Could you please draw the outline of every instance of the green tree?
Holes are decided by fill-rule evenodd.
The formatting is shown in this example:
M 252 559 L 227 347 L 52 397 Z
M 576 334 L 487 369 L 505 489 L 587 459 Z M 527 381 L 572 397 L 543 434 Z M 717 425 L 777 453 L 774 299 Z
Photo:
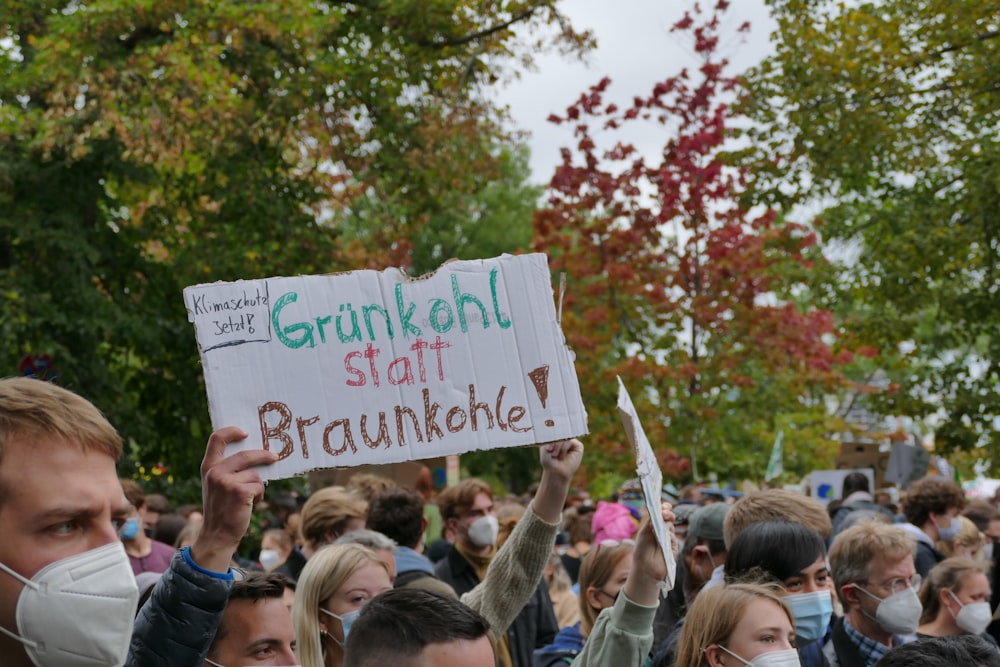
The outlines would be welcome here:
M 433 262 L 434 252 L 411 259 L 411 248 L 437 247 L 439 241 L 417 235 L 429 221 L 451 221 L 455 252 L 468 251 L 482 228 L 495 224 L 492 189 L 509 180 L 512 156 L 496 112 L 484 101 L 486 88 L 537 50 L 521 35 L 546 35 L 545 44 L 584 50 L 590 36 L 574 33 L 553 2 L 487 3 L 452 0 L 432 4 L 403 0 L 352 3 L 300 2 L 199 2 L 195 0 L 23 0 L 0 5 L 0 350 L 0 366 L 12 373 L 25 353 L 50 353 L 64 383 L 96 402 L 130 441 L 139 463 L 166 462 L 179 477 L 193 473 L 209 428 L 194 339 L 181 302 L 181 287 L 207 281 Z
M 827 303 L 838 311 L 851 334 L 878 352 L 876 362 L 890 377 L 889 390 L 870 397 L 870 406 L 884 414 L 932 417 L 938 451 L 1000 446 L 1000 261 L 1000 219 L 1000 117 L 998 4 L 993 0 L 973 0 L 958 3 L 935 0 L 892 0 L 846 3 L 823 0 L 773 0 L 769 5 L 779 28 L 774 35 L 775 55 L 749 74 L 746 112 L 756 123 L 742 158 L 753 176 L 750 200 L 784 207 L 804 203 L 825 207 L 818 222 L 839 270 L 838 280 L 826 289 Z

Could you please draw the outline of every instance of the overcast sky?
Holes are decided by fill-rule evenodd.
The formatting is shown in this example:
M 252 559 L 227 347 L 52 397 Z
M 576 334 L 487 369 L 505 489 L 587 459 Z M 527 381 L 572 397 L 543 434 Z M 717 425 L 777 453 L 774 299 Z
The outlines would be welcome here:
M 591 29 L 596 36 L 598 44 L 585 63 L 556 54 L 539 56 L 537 71 L 525 73 L 520 80 L 508 86 L 499 99 L 508 105 L 516 126 L 530 133 L 533 181 L 547 184 L 558 161 L 560 147 L 570 145 L 570 128 L 545 122 L 549 114 L 562 112 L 583 92 L 607 75 L 613 80 L 609 98 L 622 102 L 630 101 L 634 95 L 647 95 L 655 82 L 677 74 L 682 67 L 699 65 L 690 47 L 680 36 L 669 32 L 670 26 L 683 16 L 684 10 L 694 4 L 689 0 L 673 2 L 666 0 L 567 0 L 560 5 L 578 30 Z M 773 27 L 763 0 L 734 0 L 726 16 L 722 31 L 722 53 L 730 60 L 734 74 L 754 65 L 770 52 L 769 37 Z M 657 148 L 665 144 L 662 135 L 650 135 L 649 144 Z M 740 35 L 735 31 L 745 20 L 751 23 L 751 33 Z M 713 5 L 712 0 L 703 0 L 703 6 Z

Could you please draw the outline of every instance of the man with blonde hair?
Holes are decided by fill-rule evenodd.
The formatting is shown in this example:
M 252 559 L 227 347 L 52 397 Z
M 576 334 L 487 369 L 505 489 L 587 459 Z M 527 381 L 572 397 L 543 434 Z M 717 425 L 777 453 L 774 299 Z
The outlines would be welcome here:
M 329 486 L 313 493 L 303 507 L 300 513 L 301 522 L 300 531 L 303 542 L 301 548 L 293 549 L 284 563 L 274 570 L 293 581 L 297 581 L 307 561 L 320 548 L 332 543 L 348 532 L 365 528 L 367 515 L 367 502 L 360 496 L 340 486 Z
M 725 518 L 724 527 L 724 540 L 727 548 L 731 546 L 739 534 L 747 527 L 755 523 L 767 521 L 784 521 L 798 523 L 816 531 L 826 540 L 832 531 L 831 519 L 825 509 L 815 500 L 800 493 L 785 489 L 767 489 L 748 493 L 735 502 Z
M 834 541 L 829 554 L 830 567 L 837 593 L 845 610 L 845 615 L 835 621 L 831 638 L 823 648 L 823 653 L 832 667 L 871 667 L 891 649 L 905 642 L 905 636 L 912 635 L 917 629 L 922 608 L 916 592 L 921 582 L 914 565 L 915 543 L 900 527 L 870 520 L 858 523 L 840 533 Z
M 118 530 L 130 510 L 114 466 L 122 451 L 121 438 L 96 407 L 77 394 L 40 380 L 24 378 L 0 379 L 0 651 L 5 667 L 74 667 L 90 665 L 152 667 L 201 664 L 223 612 L 233 577 L 227 566 L 249 524 L 253 504 L 264 492 L 257 466 L 273 463 L 278 456 L 268 451 L 246 451 L 225 457 L 225 444 L 248 437 L 241 429 L 230 427 L 214 432 L 209 440 L 202 466 L 205 523 L 193 546 L 177 553 L 137 618 L 135 612 L 138 592 Z

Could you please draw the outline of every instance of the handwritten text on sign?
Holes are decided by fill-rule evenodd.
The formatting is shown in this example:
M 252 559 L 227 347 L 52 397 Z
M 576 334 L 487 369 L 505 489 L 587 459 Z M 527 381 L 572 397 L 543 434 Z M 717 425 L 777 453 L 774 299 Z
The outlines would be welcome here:
M 240 448 L 267 447 L 283 457 L 267 474 L 272 478 L 286 477 L 312 469 L 427 458 L 468 451 L 540 443 L 585 434 L 586 418 L 572 361 L 556 319 L 546 258 L 539 254 L 449 263 L 432 276 L 412 281 L 396 269 L 199 285 L 185 289 L 185 302 L 199 342 L 214 426 L 239 425 L 252 433 Z

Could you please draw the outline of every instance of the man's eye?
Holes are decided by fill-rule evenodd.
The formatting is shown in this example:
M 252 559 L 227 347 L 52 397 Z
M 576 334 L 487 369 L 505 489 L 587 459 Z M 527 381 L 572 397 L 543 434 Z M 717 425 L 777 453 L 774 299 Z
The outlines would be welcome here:
M 48 528 L 49 532 L 59 535 L 66 535 L 72 533 L 77 527 L 77 523 L 74 521 L 67 521 L 54 524 Z

